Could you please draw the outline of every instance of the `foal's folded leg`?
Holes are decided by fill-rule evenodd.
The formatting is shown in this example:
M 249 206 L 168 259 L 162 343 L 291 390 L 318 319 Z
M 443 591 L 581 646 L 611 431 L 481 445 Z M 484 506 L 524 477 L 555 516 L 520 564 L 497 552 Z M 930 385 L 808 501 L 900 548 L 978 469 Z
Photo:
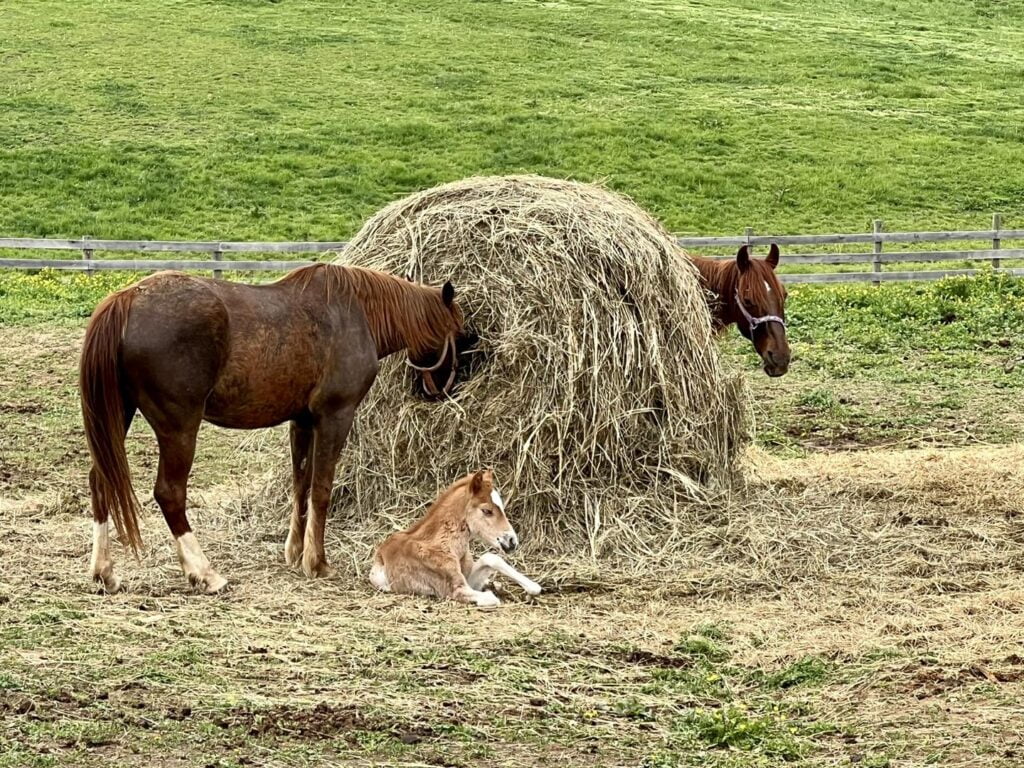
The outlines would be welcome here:
M 497 572 L 516 582 L 530 595 L 539 595 L 542 590 L 541 586 L 521 573 L 497 554 L 489 552 L 481 556 L 474 566 L 467 578 L 468 585 L 472 588 L 479 589 L 486 584 L 492 573 Z

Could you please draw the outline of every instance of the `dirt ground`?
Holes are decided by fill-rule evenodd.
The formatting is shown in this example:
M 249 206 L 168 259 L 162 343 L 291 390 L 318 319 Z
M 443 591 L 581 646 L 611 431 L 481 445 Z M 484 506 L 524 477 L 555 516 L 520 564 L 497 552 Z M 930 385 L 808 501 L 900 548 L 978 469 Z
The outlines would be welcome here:
M 282 434 L 254 437 L 206 429 L 202 438 L 190 516 L 210 559 L 233 586 L 218 598 L 192 594 L 181 576 L 162 520 L 149 500 L 142 533 L 149 548 L 140 563 L 122 555 L 116 564 L 129 589 L 119 596 L 97 596 L 85 577 L 91 541 L 84 484 L 85 458 L 71 373 L 78 331 L 36 330 L 0 347 L 0 766 L 90 765 L 436 765 L 767 766 L 779 764 L 885 766 L 1016 766 L 1024 764 L 1024 485 L 1022 445 L 934 450 L 862 450 L 783 459 L 753 449 L 747 459 L 748 489 L 709 515 L 690 545 L 668 560 L 610 566 L 579 556 L 547 561 L 524 552 L 518 563 L 547 589 L 533 600 L 499 583 L 507 603 L 495 612 L 374 592 L 362 578 L 370 552 L 363 537 L 329 522 L 328 552 L 340 569 L 337 579 L 309 582 L 283 564 L 284 509 L 268 515 L 251 498 L 281 456 Z M 138 428 L 128 440 L 142 498 L 153 472 L 151 437 Z

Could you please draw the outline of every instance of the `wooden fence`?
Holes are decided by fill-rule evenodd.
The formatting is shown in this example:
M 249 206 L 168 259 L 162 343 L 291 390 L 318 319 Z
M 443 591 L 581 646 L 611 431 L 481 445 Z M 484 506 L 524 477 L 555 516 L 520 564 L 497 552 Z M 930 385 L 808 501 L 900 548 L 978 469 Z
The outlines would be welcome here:
M 872 282 L 908 280 L 932 280 L 951 275 L 972 275 L 977 269 L 951 269 L 882 271 L 885 264 L 963 261 L 985 261 L 1009 274 L 1024 276 L 1024 267 L 1001 267 L 1002 260 L 1024 260 L 1024 248 L 1003 248 L 1002 241 L 1024 239 L 1024 230 L 1002 230 L 1000 215 L 995 214 L 989 230 L 919 232 L 884 232 L 881 220 L 876 220 L 871 233 L 766 236 L 754 234 L 751 228 L 740 236 L 677 237 L 678 244 L 686 249 L 735 248 L 741 245 L 762 246 L 775 243 L 783 247 L 794 246 L 869 244 L 871 251 L 819 253 L 784 253 L 783 265 L 826 264 L 836 265 L 857 264 L 870 265 L 870 271 L 815 273 L 783 273 L 781 278 L 788 283 Z M 11 258 L 0 259 L 0 268 L 34 269 L 155 271 L 166 269 L 189 270 L 211 270 L 219 278 L 225 270 L 244 271 L 288 270 L 315 262 L 291 258 L 274 260 L 225 259 L 225 254 L 320 254 L 344 249 L 346 242 L 237 242 L 97 240 L 84 237 L 79 239 L 0 238 L 0 249 L 63 251 L 77 251 L 81 257 L 58 259 Z M 95 259 L 96 251 L 110 252 L 211 254 L 209 259 Z M 886 244 L 951 243 L 984 240 L 990 248 L 953 250 L 884 250 Z M 731 258 L 725 255 L 712 258 Z

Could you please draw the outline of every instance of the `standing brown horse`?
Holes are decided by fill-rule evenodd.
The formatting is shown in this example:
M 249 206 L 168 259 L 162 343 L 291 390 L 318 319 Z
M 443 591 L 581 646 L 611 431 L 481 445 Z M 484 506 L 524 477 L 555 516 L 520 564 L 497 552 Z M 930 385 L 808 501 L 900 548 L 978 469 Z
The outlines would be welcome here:
M 786 334 L 785 305 L 787 293 L 775 272 L 780 256 L 778 245 L 772 244 L 766 260 L 751 259 L 749 245 L 741 246 L 734 260 L 715 260 L 687 254 L 700 273 L 706 289 L 712 293 L 715 299 L 711 308 L 716 329 L 721 330 L 734 323 L 744 337 L 750 340 L 763 361 L 763 369 L 771 377 L 783 376 L 787 371 L 790 361 L 790 350 Z
M 379 360 L 404 349 L 430 395 L 449 388 L 457 366 L 456 339 L 462 332 L 463 318 L 450 283 L 438 290 L 371 270 L 320 264 L 293 271 L 273 284 L 253 286 L 164 271 L 107 297 L 96 309 L 86 332 L 81 358 L 80 383 L 85 430 L 93 465 L 89 475 L 94 529 L 91 575 L 109 593 L 121 589 L 109 552 L 109 520 L 112 516 L 124 541 L 137 553 L 142 545 L 138 524 L 139 505 L 133 489 L 123 440 L 137 409 L 156 432 L 160 458 L 154 494 L 173 536 L 181 566 L 189 582 L 213 594 L 228 583 L 214 571 L 191 530 L 186 515 L 186 490 L 201 421 L 246 430 L 290 422 L 294 502 L 285 550 L 286 561 L 311 577 L 330 574 L 324 551 L 324 528 L 337 462 L 357 408 L 376 378 Z

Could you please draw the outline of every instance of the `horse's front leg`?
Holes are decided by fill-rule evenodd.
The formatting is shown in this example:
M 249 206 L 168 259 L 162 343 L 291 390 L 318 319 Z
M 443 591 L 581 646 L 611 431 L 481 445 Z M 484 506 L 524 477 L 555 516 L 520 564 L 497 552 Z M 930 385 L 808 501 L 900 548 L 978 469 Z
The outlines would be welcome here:
M 289 531 L 285 546 L 285 560 L 288 565 L 297 566 L 301 563 L 307 520 L 307 513 L 313 468 L 311 449 L 313 441 L 313 427 L 293 421 L 290 426 L 290 434 L 293 486 L 293 506 Z
M 351 428 L 355 410 L 355 404 L 328 415 L 321 417 L 314 428 L 312 459 L 311 501 L 305 533 L 301 567 L 308 577 L 328 577 L 333 571 L 327 564 L 324 546 L 324 537 L 326 517 L 331 498 L 337 461 Z
M 500 573 L 520 585 L 529 595 L 537 595 L 541 593 L 542 589 L 540 585 L 527 577 L 498 555 L 494 553 L 488 552 L 481 556 L 474 565 L 466 580 L 471 588 L 475 590 L 481 590 L 494 572 Z

